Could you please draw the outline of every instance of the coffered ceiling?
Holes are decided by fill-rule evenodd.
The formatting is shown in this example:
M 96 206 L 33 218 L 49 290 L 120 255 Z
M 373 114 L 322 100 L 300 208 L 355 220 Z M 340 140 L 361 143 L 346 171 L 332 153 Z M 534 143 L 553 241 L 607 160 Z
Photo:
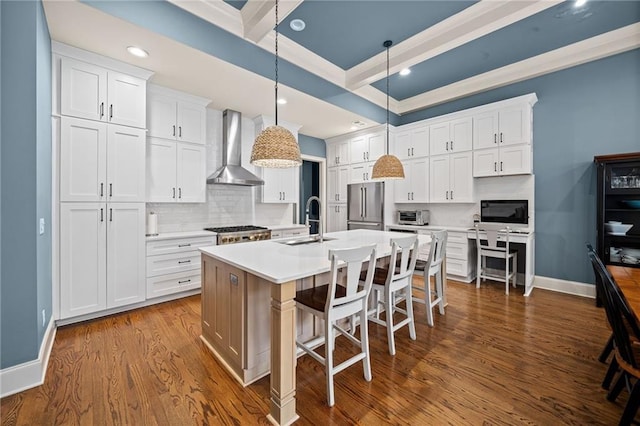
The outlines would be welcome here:
M 383 41 L 391 40 L 390 86 L 392 122 L 398 124 L 404 114 L 640 47 L 640 1 L 588 1 L 580 6 L 575 1 L 552 0 L 530 1 L 483 0 L 479 1 L 391 0 L 281 0 L 279 4 L 279 44 L 281 93 L 288 103 L 279 107 L 279 114 L 284 120 L 302 125 L 301 133 L 321 138 L 349 132 L 353 120 L 372 125 L 386 121 L 386 55 Z M 234 108 L 250 116 L 273 113 L 274 43 L 275 1 L 248 0 L 93 1 L 78 2 L 45 0 L 44 5 L 52 39 L 156 71 L 152 81 L 212 99 L 212 109 Z M 149 50 L 150 58 L 140 59 L 127 55 L 125 48 L 133 43 Z M 294 31 L 289 24 L 295 19 L 302 19 L 306 25 L 303 31 Z M 411 74 L 404 76 L 397 74 L 402 68 L 411 68 Z

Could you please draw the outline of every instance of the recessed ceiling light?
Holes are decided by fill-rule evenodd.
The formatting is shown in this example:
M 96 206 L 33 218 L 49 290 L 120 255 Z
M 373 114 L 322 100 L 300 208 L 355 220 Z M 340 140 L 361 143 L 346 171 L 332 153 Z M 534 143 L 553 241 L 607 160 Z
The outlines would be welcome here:
M 576 0 L 574 6 L 576 7 L 580 7 L 586 4 L 587 0 Z
M 410 68 L 403 68 L 399 73 L 400 76 L 405 76 L 410 74 L 411 72 Z
M 304 30 L 306 26 L 306 23 L 301 19 L 293 19 L 290 23 L 290 28 L 293 30 L 298 32 Z
M 149 56 L 148 52 L 141 48 L 136 46 L 128 46 L 127 49 L 128 52 L 136 57 L 145 58 Z
M 366 123 L 362 121 L 358 120 L 351 122 L 352 126 L 352 129 L 356 129 L 361 128 L 367 125 L 366 124 Z
M 282 105 L 287 104 L 287 100 L 283 98 L 279 98 L 277 101 L 278 104 Z

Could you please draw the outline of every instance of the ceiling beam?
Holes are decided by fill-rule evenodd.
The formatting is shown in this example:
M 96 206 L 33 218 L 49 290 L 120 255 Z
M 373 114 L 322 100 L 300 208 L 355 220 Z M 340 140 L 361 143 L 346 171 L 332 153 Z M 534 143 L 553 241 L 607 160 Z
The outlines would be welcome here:
M 640 22 L 597 36 L 533 57 L 444 86 L 401 101 L 399 107 L 399 113 L 404 114 L 444 103 L 540 76 L 635 49 L 640 48 Z
M 462 11 L 403 41 L 390 48 L 390 73 L 394 74 L 404 68 L 410 67 L 448 51 L 556 5 L 563 0 L 538 0 L 499 2 L 488 0 L 483 0 Z M 386 74 L 386 52 L 381 52 L 346 71 L 345 85 L 347 89 L 354 90 L 382 79 Z
M 243 37 L 257 43 L 273 30 L 275 26 L 275 0 L 249 0 L 243 7 L 240 12 L 242 18 L 243 28 Z M 280 23 L 294 10 L 301 4 L 303 0 L 287 0 L 279 2 L 278 15 Z

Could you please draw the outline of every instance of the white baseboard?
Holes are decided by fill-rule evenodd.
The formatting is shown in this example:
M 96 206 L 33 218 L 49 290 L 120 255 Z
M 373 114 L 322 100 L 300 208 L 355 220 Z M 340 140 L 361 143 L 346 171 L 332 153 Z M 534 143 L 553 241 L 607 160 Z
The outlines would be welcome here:
M 533 287 L 543 289 L 590 298 L 595 298 L 596 294 L 595 285 L 572 281 L 540 276 L 535 276 Z
M 55 339 L 56 331 L 55 321 L 51 318 L 45 331 L 44 338 L 39 353 L 38 359 L 0 370 L 0 397 L 2 398 L 43 384 L 53 344 Z

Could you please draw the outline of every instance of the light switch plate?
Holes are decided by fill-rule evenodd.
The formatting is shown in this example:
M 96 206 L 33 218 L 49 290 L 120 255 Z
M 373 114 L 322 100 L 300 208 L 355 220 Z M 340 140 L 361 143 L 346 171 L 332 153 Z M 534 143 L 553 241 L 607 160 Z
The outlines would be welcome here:
M 40 218 L 39 221 L 39 234 L 42 235 L 44 234 L 45 230 L 45 222 L 44 218 Z

